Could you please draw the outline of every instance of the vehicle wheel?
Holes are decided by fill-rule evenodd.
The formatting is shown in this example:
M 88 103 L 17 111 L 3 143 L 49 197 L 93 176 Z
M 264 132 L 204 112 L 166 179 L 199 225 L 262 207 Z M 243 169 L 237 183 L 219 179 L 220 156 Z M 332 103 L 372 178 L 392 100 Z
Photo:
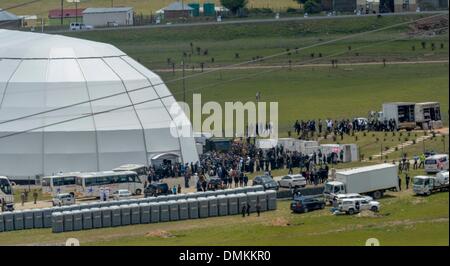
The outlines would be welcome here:
M 322 209 L 326 208 L 325 207 L 325 204 L 321 204 L 320 207 Z
M 378 212 L 378 208 L 376 206 L 372 206 L 371 209 L 371 211 L 376 212 Z
M 73 197 L 75 198 L 75 196 L 74 192 L 70 192 L 69 194 Z
M 289 187 L 289 189 L 292 189 L 292 184 L 290 182 Z
M 354 209 L 349 209 L 348 212 L 349 215 L 353 215 L 355 213 Z
M 428 196 L 432 195 L 431 194 L 431 191 L 429 191 L 425 194 Z
M 304 208 L 304 213 L 305 213 L 309 212 L 308 208 Z
M 142 193 L 141 189 L 136 189 L 135 193 L 136 195 L 140 195 Z
M 380 191 L 375 191 L 373 194 L 373 198 L 376 199 L 380 199 L 382 196 L 382 192 Z

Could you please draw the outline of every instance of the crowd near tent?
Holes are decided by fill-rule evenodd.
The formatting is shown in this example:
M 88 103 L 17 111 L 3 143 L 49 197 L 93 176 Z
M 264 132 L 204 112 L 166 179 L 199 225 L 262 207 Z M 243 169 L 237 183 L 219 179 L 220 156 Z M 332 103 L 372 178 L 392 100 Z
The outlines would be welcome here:
M 98 171 L 109 170 L 126 163 L 132 163 L 150 165 L 153 158 L 162 158 L 169 153 L 171 158 L 185 163 L 198 161 L 194 137 L 190 136 L 180 137 L 172 127 L 179 124 L 185 133 L 192 130 L 190 122 L 180 108 L 177 113 L 169 111 L 179 108 L 173 96 L 159 76 L 111 45 L 62 36 L 6 30 L 0 30 L 0 175 L 17 178 L 40 175 L 48 175 L 61 171 Z

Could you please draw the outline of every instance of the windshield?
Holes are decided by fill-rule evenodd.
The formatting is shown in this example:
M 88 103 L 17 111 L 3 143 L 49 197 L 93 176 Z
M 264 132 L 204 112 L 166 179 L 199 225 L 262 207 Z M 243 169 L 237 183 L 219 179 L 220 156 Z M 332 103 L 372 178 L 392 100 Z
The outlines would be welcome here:
M 424 183 L 424 179 L 414 179 L 414 185 L 423 185 Z
M 330 184 L 326 184 L 324 190 L 325 192 L 330 193 L 332 192 L 333 187 L 334 186 Z
M 7 195 L 11 195 L 12 193 L 12 189 L 10 184 L 8 180 L 6 179 L 0 179 L 0 191 Z
M 269 177 L 263 177 L 261 178 L 262 182 L 266 183 L 271 182 L 272 182 L 272 179 Z
M 429 159 L 425 161 L 425 164 L 429 165 L 430 164 L 436 164 L 437 162 L 437 161 L 433 159 Z

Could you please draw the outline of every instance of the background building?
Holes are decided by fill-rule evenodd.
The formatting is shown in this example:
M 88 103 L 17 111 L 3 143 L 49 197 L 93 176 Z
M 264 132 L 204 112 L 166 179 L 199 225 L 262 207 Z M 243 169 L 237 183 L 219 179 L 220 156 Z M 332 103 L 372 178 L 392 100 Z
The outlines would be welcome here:
M 180 162 L 196 162 L 198 157 L 193 137 L 179 137 L 171 132 L 174 119 L 185 130 L 191 132 L 192 128 L 189 120 L 181 110 L 175 117 L 168 110 L 179 105 L 160 77 L 111 45 L 61 36 L 27 32 L 0 30 L 0 104 L 0 174 L 17 179 L 38 175 L 47 175 L 61 171 L 87 171 L 110 170 L 126 163 L 151 164 L 153 159 L 160 160 L 166 156 L 170 158 L 176 157 Z M 12 119 L 18 120 L 6 123 Z
M 174 19 L 185 18 L 193 16 L 194 8 L 186 4 L 183 4 L 179 2 L 175 2 L 161 10 L 164 15 L 165 20 L 166 19 Z
M 5 10 L 1 9 L 0 10 L 0 30 L 1 28 L 6 29 L 17 29 L 21 27 L 22 22 L 21 18 Z
M 83 11 L 83 24 L 90 25 L 99 27 L 110 26 L 116 26 L 134 25 L 134 12 L 132 7 L 117 7 L 115 8 L 88 8 Z

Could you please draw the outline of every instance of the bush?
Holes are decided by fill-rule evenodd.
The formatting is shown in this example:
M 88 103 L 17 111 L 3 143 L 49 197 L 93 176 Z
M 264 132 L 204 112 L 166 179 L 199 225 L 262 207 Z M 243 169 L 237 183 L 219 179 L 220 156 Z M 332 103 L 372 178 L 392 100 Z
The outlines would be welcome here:
M 310 14 L 319 13 L 322 11 L 321 4 L 319 3 L 315 0 L 307 0 L 304 5 L 304 11 Z
M 272 14 L 275 12 L 272 9 L 268 8 L 251 8 L 253 9 L 249 9 L 248 12 L 252 14 Z
M 299 13 L 299 10 L 294 8 L 289 8 L 285 11 L 288 13 Z

